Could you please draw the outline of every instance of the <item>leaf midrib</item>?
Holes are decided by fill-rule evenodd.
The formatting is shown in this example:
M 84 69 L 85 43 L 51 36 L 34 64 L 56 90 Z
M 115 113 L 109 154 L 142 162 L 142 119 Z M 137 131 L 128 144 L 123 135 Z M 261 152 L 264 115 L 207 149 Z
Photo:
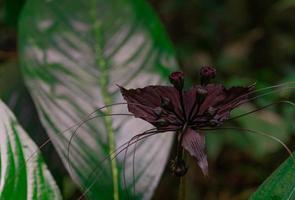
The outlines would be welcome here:
M 108 67 L 107 62 L 104 57 L 102 49 L 103 49 L 103 35 L 101 29 L 101 23 L 97 19 L 96 10 L 97 6 L 95 0 L 92 0 L 91 10 L 90 14 L 93 21 L 93 29 L 92 29 L 95 40 L 95 65 L 99 68 L 100 74 L 98 82 L 101 89 L 102 100 L 104 105 L 111 105 L 112 101 L 111 97 L 108 91 L 109 78 L 108 75 Z M 117 164 L 116 159 L 110 158 L 110 161 L 112 174 L 113 194 L 114 200 L 119 200 L 119 181 Z M 106 128 L 109 151 L 109 156 L 115 151 L 115 147 L 114 132 L 112 125 L 112 118 L 103 118 L 103 122 Z M 111 108 L 107 106 L 105 114 L 111 114 Z

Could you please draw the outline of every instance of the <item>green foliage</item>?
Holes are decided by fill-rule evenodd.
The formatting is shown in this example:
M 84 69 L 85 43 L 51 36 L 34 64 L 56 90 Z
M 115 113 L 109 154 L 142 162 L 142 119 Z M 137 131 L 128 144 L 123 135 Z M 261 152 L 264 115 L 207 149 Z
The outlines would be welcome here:
M 253 200 L 262 200 L 266 199 L 277 200 L 291 200 L 295 199 L 295 162 L 294 158 L 290 157 L 272 174 L 272 175 L 265 180 L 265 181 L 251 197 L 250 199 Z M 293 153 L 294 157 L 295 153 Z
M 18 22 L 20 11 L 21 13 L 21 8 L 22 8 L 25 2 L 25 0 L 4 0 L 4 20 L 7 25 L 16 27 Z
M 10 200 L 21 199 L 27 200 L 48 199 L 62 199 L 59 191 L 39 152 L 37 147 L 27 135 L 27 133 L 19 126 L 17 121 L 9 109 L 0 100 L 0 139 L 0 152 L 1 159 L 0 168 L 1 172 L 0 181 L 1 184 L 0 189 L 0 199 Z
M 67 128 L 85 119 L 87 115 L 100 106 L 123 101 L 116 84 L 128 87 L 142 87 L 149 84 L 158 84 L 163 83 L 170 71 L 176 68 L 172 47 L 162 26 L 153 12 L 146 2 L 137 0 L 105 1 L 101 0 L 83 1 L 49 1 L 29 0 L 23 10 L 19 26 L 20 34 L 19 41 L 22 70 L 28 87 L 38 110 L 41 120 L 64 163 L 75 182 L 85 189 L 90 199 L 119 199 L 126 198 L 126 190 L 133 199 L 150 199 L 166 164 L 172 140 L 172 135 L 164 135 L 148 139 L 143 143 L 138 141 L 135 163 L 135 178 L 132 171 L 133 153 L 128 153 L 125 167 L 126 173 L 126 189 L 124 183 L 123 174 L 123 156 L 101 162 L 105 158 L 118 147 L 136 134 L 149 129 L 150 126 L 135 119 L 129 119 L 128 116 L 98 117 L 68 131 L 62 132 Z M 127 113 L 126 105 L 99 110 L 92 115 L 108 115 L 112 113 Z M 133 183 L 137 187 L 133 193 Z
M 88 1 L 52 0 L 47 1 L 29 0 L 21 18 L 20 29 L 20 51 L 22 70 L 44 126 L 63 160 L 65 167 L 69 166 L 67 157 L 70 138 L 75 131 L 75 127 L 67 132 L 61 132 L 82 120 L 95 109 L 102 105 L 122 101 L 115 84 L 131 87 L 140 87 L 145 85 L 162 83 L 170 71 L 175 68 L 173 49 L 161 24 L 147 3 L 142 0 L 122 0 L 114 1 L 92 0 Z M 294 81 L 294 65 L 295 46 L 294 39 L 294 0 L 275 1 L 215 1 L 186 1 L 176 0 L 162 1 L 151 1 L 158 10 L 173 39 L 184 71 L 196 82 L 198 68 L 202 65 L 212 65 L 217 68 L 220 80 L 228 85 L 242 85 L 257 82 L 257 89 L 279 82 Z M 246 199 L 281 158 L 273 153 L 283 149 L 279 144 L 265 137 L 253 133 L 234 130 L 220 130 L 214 134 L 207 133 L 207 144 L 214 181 L 203 183 L 194 164 L 190 165 L 191 181 L 189 194 L 193 199 L 205 197 L 235 199 Z M 113 150 L 133 135 L 148 128 L 140 122 L 120 115 L 110 118 L 98 118 L 88 121 L 78 129 L 70 147 L 70 161 L 72 178 L 84 189 L 93 184 L 87 195 L 92 199 L 99 199 L 127 198 L 123 182 L 123 156 L 111 161 L 100 162 Z M 32 192 L 31 199 L 53 199 L 51 192 L 57 188 L 50 175 L 43 178 L 38 175 L 49 174 L 39 154 L 34 156 L 26 165 L 25 161 L 32 152 L 27 153 L 29 140 L 12 118 L 7 119 L 1 115 L 0 123 L 7 124 L 10 135 L 8 143 L 0 137 L 1 157 L 0 170 L 7 168 L 7 178 L 1 176 L 0 199 L 25 199 L 25 195 L 17 197 L 13 194 L 25 194 L 30 186 Z M 33 107 L 22 83 L 17 67 L 15 54 L 14 36 L 0 23 L 0 97 L 11 107 L 24 128 L 35 135 L 40 133 L 35 114 L 31 111 Z M 135 176 L 136 194 L 132 190 L 132 147 L 127 155 L 126 170 L 127 191 L 135 199 L 149 199 L 157 185 L 168 157 L 171 141 L 169 134 L 162 137 L 150 138 L 142 145 L 138 144 L 135 166 Z M 287 143 L 295 130 L 294 121 L 295 109 L 287 105 L 280 105 L 239 119 L 223 126 L 236 126 L 261 131 L 276 137 Z M 289 159 L 269 177 L 251 198 L 256 199 L 294 199 L 294 165 Z M 25 0 L 5 0 L 0 3 L 0 18 L 6 25 L 15 26 L 18 22 L 19 13 Z M 233 113 L 234 116 L 281 99 L 295 99 L 291 89 L 274 93 L 245 106 Z M 172 190 L 177 191 L 177 181 L 164 181 L 164 194 L 167 199 L 174 199 Z M 127 112 L 119 106 L 97 112 L 91 116 Z M 76 187 L 64 180 L 66 186 L 63 191 L 65 198 L 71 198 Z M 9 161 L 5 166 L 2 158 L 10 153 Z M 29 145 L 29 151 L 37 150 L 36 145 Z M 59 200 L 60 195 L 57 189 L 54 193 Z M 32 185 L 27 184 L 26 179 L 32 181 Z M 29 175 L 31 169 L 35 172 Z

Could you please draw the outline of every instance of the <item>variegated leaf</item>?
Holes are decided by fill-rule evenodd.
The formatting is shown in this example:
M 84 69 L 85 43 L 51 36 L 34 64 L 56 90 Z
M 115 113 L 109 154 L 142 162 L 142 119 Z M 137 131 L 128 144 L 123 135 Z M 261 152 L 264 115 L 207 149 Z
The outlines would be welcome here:
M 39 112 L 40 117 L 54 145 L 74 179 L 81 187 L 85 188 L 90 199 L 121 199 L 126 198 L 127 190 L 130 197 L 141 199 L 150 199 L 163 171 L 167 161 L 172 140 L 172 134 L 160 134 L 138 143 L 134 165 L 135 173 L 134 179 L 132 170 L 133 156 L 132 147 L 127 155 L 125 170 L 123 168 L 123 154 L 115 159 L 101 162 L 112 151 L 135 135 L 151 127 L 141 120 L 126 116 L 117 116 L 94 119 L 89 121 L 79 128 L 76 135 L 72 141 L 70 151 L 70 168 L 67 161 L 69 139 L 74 131 L 60 133 L 81 120 L 95 109 L 104 105 L 123 101 L 116 84 L 126 87 L 142 87 L 146 85 L 164 83 L 170 71 L 176 68 L 173 52 L 169 41 L 160 23 L 147 3 L 142 0 L 111 0 L 107 1 L 99 0 L 84 1 L 78 0 L 51 0 L 45 1 L 29 0 L 23 11 L 20 23 L 20 35 L 21 61 L 24 77 Z M 95 114 L 127 113 L 126 105 L 118 105 Z M 126 171 L 126 190 L 123 176 Z M 132 186 L 134 181 L 136 188 Z

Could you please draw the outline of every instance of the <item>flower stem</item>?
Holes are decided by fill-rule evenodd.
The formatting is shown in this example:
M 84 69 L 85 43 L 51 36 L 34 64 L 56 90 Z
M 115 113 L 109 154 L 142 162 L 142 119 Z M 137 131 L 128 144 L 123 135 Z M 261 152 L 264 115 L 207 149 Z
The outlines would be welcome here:
M 187 128 L 187 124 L 185 124 L 182 129 L 180 133 L 179 131 L 179 135 L 177 149 L 176 162 L 180 162 L 178 161 L 183 160 L 185 161 L 186 157 L 184 153 L 184 149 L 182 147 L 182 140 L 185 132 Z M 186 180 L 186 176 L 182 176 L 181 178 L 180 176 L 180 183 L 179 187 L 178 200 L 185 200 L 185 196 Z
M 185 124 L 180 132 L 178 132 L 178 138 L 177 149 L 176 160 L 178 161 L 182 160 L 183 154 L 182 141 L 184 134 L 185 130 L 186 132 L 187 127 L 187 123 L 185 123 Z
M 185 200 L 186 198 L 186 176 L 182 176 L 180 179 L 179 189 L 178 196 L 178 200 Z M 186 155 L 185 157 L 184 155 L 184 161 L 185 159 Z

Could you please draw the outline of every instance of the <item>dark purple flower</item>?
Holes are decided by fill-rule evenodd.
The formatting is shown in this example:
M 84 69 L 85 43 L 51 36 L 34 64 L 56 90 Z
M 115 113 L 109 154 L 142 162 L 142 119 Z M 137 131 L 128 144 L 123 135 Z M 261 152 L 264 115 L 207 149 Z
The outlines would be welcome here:
M 187 169 L 182 158 L 182 148 L 189 152 L 190 155 L 196 158 L 198 164 L 204 174 L 208 175 L 208 167 L 207 156 L 205 152 L 205 140 L 204 133 L 199 130 L 202 128 L 220 126 L 223 122 L 229 118 L 230 111 L 248 100 L 248 94 L 252 91 L 253 87 L 234 87 L 227 89 L 222 84 L 209 84 L 210 80 L 215 77 L 216 71 L 213 67 L 202 67 L 200 73 L 201 85 L 196 85 L 185 91 L 183 89 L 184 76 L 182 72 L 173 72 L 169 78 L 173 86 L 148 86 L 143 88 L 131 89 L 127 90 L 121 86 L 121 93 L 127 102 L 129 111 L 136 117 L 140 118 L 154 125 L 157 129 L 162 131 L 169 130 L 175 130 L 178 134 L 178 147 L 176 159 L 171 163 L 171 168 L 175 175 L 180 176 L 184 175 Z

